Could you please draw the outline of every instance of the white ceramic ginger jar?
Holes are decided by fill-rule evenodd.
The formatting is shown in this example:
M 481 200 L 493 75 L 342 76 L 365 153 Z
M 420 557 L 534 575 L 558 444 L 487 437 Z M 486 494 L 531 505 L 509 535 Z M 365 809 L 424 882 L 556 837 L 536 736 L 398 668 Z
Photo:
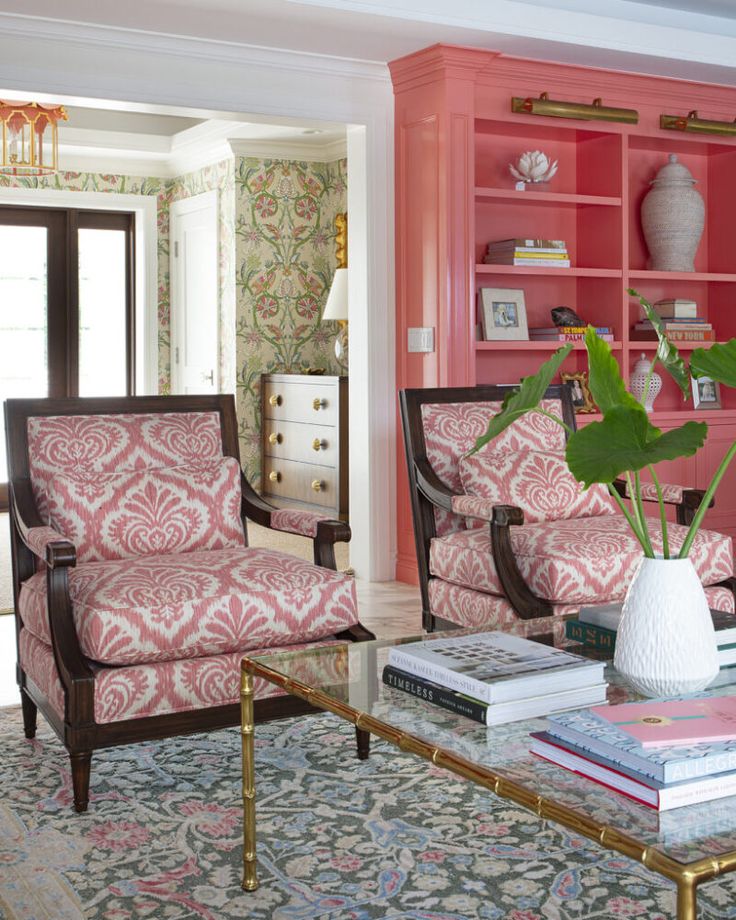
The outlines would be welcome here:
M 660 168 L 656 176 L 651 182 L 651 188 L 642 202 L 641 213 L 642 228 L 650 255 L 649 269 L 653 270 L 666 271 L 693 272 L 695 255 L 703 232 L 705 211 L 702 197 L 695 187 L 696 181 L 688 169 L 678 161 L 676 155 L 670 153 L 667 164 Z
M 614 666 L 637 690 L 647 696 L 681 695 L 704 689 L 718 675 L 719 667 L 716 637 L 703 587 L 690 559 L 643 558 L 625 597 L 623 612 L 616 639 Z
M 649 374 L 651 363 L 647 358 L 646 354 L 642 353 L 640 358 L 635 365 L 631 375 L 629 389 L 631 393 L 637 400 L 641 402 L 643 397 L 647 378 Z M 655 372 L 652 372 L 649 382 L 646 399 L 644 403 L 645 410 L 649 413 L 653 411 L 653 404 L 662 387 L 662 379 L 660 375 Z

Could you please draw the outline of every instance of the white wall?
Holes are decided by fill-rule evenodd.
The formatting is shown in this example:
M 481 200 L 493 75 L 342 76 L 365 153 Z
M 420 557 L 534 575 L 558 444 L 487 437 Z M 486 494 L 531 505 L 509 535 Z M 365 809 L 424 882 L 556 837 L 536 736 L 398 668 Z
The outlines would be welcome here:
M 340 122 L 351 126 L 348 143 L 349 245 L 351 273 L 351 398 L 351 563 L 361 577 L 376 580 L 392 579 L 395 561 L 394 456 L 395 440 L 393 233 L 393 97 L 387 70 L 383 66 L 294 53 L 55 22 L 0 14 L 0 90 L 30 92 L 34 99 L 73 102 L 74 98 L 137 104 L 143 112 L 153 106 L 177 106 L 193 112 L 222 111 Z

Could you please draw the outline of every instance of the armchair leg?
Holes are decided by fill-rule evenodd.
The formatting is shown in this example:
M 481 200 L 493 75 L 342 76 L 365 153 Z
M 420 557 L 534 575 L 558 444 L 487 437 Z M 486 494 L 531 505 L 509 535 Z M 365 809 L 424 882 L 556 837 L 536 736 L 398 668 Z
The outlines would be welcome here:
M 369 758 L 370 750 L 370 734 L 369 732 L 356 727 L 357 755 L 358 759 L 362 760 L 366 760 Z
M 37 706 L 31 699 L 23 689 L 21 689 L 21 700 L 24 731 L 26 739 L 31 739 L 35 737 L 37 724 Z
M 92 752 L 72 753 L 70 755 L 74 801 L 74 807 L 76 812 L 81 813 L 86 811 L 88 806 L 91 764 Z

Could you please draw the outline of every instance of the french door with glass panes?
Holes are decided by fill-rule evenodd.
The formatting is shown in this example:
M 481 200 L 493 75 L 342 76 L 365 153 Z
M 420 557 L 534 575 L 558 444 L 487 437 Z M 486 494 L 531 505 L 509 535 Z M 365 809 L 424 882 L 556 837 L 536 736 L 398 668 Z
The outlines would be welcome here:
M 0 401 L 10 398 L 131 395 L 134 387 L 134 214 L 122 212 L 0 206 Z M 7 508 L 7 472 L 4 426 L 0 435 L 0 510 Z

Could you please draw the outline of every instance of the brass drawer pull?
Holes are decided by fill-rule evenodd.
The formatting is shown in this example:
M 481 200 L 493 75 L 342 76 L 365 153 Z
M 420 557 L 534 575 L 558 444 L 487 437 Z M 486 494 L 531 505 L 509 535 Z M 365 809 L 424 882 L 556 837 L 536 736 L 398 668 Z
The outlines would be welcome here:
M 325 408 L 327 405 L 327 399 L 323 398 L 316 397 L 313 401 L 312 405 L 314 410 L 317 411 L 321 408 Z
M 317 438 L 315 438 L 312 444 L 313 450 L 318 451 L 326 449 L 328 445 L 326 440 Z
M 283 439 L 281 433 L 273 432 L 269 435 L 268 440 L 271 445 L 276 445 L 281 443 Z
M 274 394 L 269 397 L 269 404 L 273 407 L 281 406 L 282 398 L 280 395 Z
M 281 474 L 277 471 L 274 470 L 269 473 L 269 480 L 276 483 L 281 481 Z
M 314 479 L 311 484 L 311 488 L 316 492 L 321 492 L 324 487 L 324 483 L 318 479 Z

